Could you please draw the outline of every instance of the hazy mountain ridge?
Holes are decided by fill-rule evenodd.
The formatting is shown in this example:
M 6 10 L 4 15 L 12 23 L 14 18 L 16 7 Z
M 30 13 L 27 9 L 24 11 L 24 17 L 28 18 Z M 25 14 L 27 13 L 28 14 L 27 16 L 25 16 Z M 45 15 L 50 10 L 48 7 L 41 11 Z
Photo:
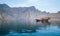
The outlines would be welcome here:
M 6 15 L 4 15 L 6 20 L 10 21 L 11 23 L 12 21 L 15 22 L 13 21 L 18 22 L 16 21 L 23 23 L 21 22 L 26 22 L 24 23 L 28 22 L 32 22 L 37 18 L 49 16 L 51 17 L 55 17 L 56 19 L 56 17 L 60 19 L 59 15 L 60 17 L 60 14 L 58 13 L 51 13 L 43 12 L 37 9 L 33 6 L 29 7 L 14 7 L 12 8 L 5 4 L 0 4 L 0 11 L 4 13 Z

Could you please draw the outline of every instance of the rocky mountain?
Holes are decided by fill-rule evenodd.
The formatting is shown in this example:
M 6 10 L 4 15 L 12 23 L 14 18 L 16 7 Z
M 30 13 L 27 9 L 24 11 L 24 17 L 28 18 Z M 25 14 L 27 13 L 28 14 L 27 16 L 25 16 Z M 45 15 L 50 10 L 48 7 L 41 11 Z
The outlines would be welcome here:
M 27 23 L 28 22 L 29 23 L 34 22 L 36 18 L 40 18 L 49 16 L 52 17 L 57 17 L 57 15 L 60 19 L 59 15 L 60 17 L 60 14 L 56 13 L 48 13 L 44 11 L 44 12 L 37 9 L 33 6 L 27 7 L 14 7 L 12 8 L 5 4 L 0 4 L 0 13 L 3 13 L 3 15 L 6 21 L 9 22 L 13 22 L 17 23 L 15 22 L 24 23 L 22 22 Z

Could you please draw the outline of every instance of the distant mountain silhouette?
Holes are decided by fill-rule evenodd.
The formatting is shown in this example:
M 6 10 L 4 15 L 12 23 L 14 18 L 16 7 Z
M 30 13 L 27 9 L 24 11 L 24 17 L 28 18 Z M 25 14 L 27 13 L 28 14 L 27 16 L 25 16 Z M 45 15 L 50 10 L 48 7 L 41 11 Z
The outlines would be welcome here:
M 20 19 L 22 23 L 24 21 L 25 22 L 29 22 L 35 19 L 36 18 L 44 17 L 48 16 L 52 17 L 51 16 L 53 17 L 54 15 L 55 17 L 58 16 L 59 18 L 60 14 L 57 14 L 60 12 L 56 13 L 48 13 L 45 11 L 41 11 L 37 9 L 33 6 L 27 7 L 14 7 L 12 8 L 10 7 L 6 4 L 0 4 L 0 12 L 3 12 L 4 13 L 4 17 L 7 18 L 5 19 L 11 22 L 13 21 L 11 20 L 16 21 L 18 21 L 19 23 Z
M 9 6 L 5 4 L 0 4 L 0 8 L 3 8 L 1 7 L 6 8 L 8 7 L 9 9 Z
M 31 15 L 38 14 L 36 15 L 45 14 L 47 13 L 43 12 L 42 12 L 37 9 L 33 6 L 29 7 L 14 7 L 12 8 L 5 4 L 0 4 L 0 12 L 1 10 L 4 11 L 6 15 L 9 15 L 14 16 L 14 14 L 18 15 L 19 13 L 19 15 L 24 14 L 28 14 L 28 16 L 31 12 Z M 1 9 L 1 8 L 2 8 L 3 9 Z
M 60 11 L 57 12 L 60 13 Z

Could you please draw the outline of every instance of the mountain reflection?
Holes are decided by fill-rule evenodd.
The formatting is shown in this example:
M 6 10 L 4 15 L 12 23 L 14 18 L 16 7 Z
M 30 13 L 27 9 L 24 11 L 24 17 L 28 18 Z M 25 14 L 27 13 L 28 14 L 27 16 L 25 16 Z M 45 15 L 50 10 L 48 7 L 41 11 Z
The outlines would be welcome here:
M 7 35 L 13 33 L 19 33 L 17 34 L 26 33 L 37 33 L 37 30 L 43 30 L 41 31 L 42 33 L 44 29 L 45 30 L 49 31 L 46 29 L 50 29 L 47 27 L 51 27 L 53 25 L 58 27 L 59 29 L 60 27 L 60 25 L 58 24 L 46 23 L 42 23 L 38 22 L 38 24 L 37 22 L 35 26 L 31 25 L 19 24 L 18 22 L 18 25 L 11 25 L 13 24 L 6 25 L 2 25 L 0 28 L 0 35 Z M 54 29 L 53 26 L 52 28 Z M 51 28 L 51 30 L 52 30 L 52 29 Z
M 45 25 L 43 22 L 41 25 L 40 23 L 38 27 L 38 25 L 34 26 L 30 25 L 32 26 L 28 25 L 23 25 L 25 24 L 21 25 L 20 24 L 16 25 L 11 25 L 11 24 L 7 26 L 8 25 L 2 25 L 4 26 L 0 27 L 0 35 L 5 35 L 11 33 L 9 32 L 15 33 L 13 32 L 20 33 L 35 33 L 37 29 L 42 30 L 43 27 L 45 30 L 48 25 L 49 27 L 49 23 L 45 23 Z

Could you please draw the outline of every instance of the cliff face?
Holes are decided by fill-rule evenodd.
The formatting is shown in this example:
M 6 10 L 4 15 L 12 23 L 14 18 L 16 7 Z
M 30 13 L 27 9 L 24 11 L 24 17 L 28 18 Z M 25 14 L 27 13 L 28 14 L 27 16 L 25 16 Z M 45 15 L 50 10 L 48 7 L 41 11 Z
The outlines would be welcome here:
M 51 17 L 52 19 L 51 20 L 55 19 L 56 17 L 56 20 L 60 19 L 60 14 L 58 13 L 48 13 L 40 11 L 33 6 L 29 7 L 14 7 L 12 8 L 5 4 L 0 4 L 0 12 L 1 13 L 2 13 L 2 14 L 3 15 L 5 20 L 9 23 L 11 22 L 14 23 L 18 23 L 16 22 L 20 23 L 24 23 L 23 22 L 28 24 L 29 23 L 35 22 L 35 19 L 38 18 L 47 17 Z M 0 15 L 0 19 L 1 19 L 1 15 Z M 2 19 L 3 19 L 3 18 L 2 17 Z
M 2 14 L 7 22 L 17 22 L 17 21 L 22 23 L 22 22 L 26 23 L 27 22 L 31 22 L 33 20 L 43 14 L 47 14 L 40 11 L 33 6 L 29 7 L 16 7 L 12 8 L 5 4 L 0 4 L 0 13 L 4 13 Z M 39 16 L 38 16 L 38 15 L 39 15 Z

